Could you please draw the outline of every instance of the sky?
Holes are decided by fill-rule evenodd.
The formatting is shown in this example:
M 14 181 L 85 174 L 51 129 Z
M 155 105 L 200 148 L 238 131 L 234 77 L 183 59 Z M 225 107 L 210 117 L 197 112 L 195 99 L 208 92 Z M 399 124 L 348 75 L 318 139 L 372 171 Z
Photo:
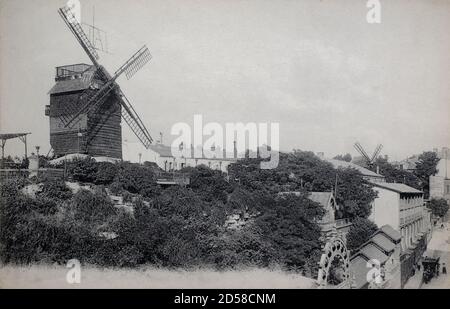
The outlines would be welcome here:
M 83 21 L 91 24 L 95 7 L 95 25 L 107 31 L 109 53 L 100 53 L 100 62 L 112 73 L 145 43 L 150 50 L 154 58 L 129 81 L 122 77 L 118 82 L 155 139 L 163 132 L 164 142 L 169 143 L 177 136 L 170 136 L 171 127 L 178 122 L 193 123 L 194 114 L 202 114 L 204 122 L 233 122 L 280 123 L 280 149 L 286 151 L 297 149 L 323 152 L 329 157 L 346 152 L 356 155 L 353 145 L 358 140 L 370 154 L 379 142 L 384 145 L 382 153 L 395 160 L 450 144 L 450 52 L 450 0 L 381 0 L 381 24 L 369 24 L 366 20 L 367 9 L 365 0 L 306 0 L 302 1 L 226 0 L 81 0 Z M 48 90 L 54 85 L 55 66 L 84 62 L 91 63 L 57 13 L 57 9 L 65 5 L 65 0 L 0 0 L 0 133 L 33 132 L 29 139 L 29 150 L 39 145 L 43 154 L 49 151 L 49 120 L 44 114 L 45 105 L 49 104 Z M 123 122 L 123 147 L 125 159 L 136 161 L 139 153 L 146 153 Z M 20 141 L 7 141 L 6 154 L 23 155 L 23 146 Z

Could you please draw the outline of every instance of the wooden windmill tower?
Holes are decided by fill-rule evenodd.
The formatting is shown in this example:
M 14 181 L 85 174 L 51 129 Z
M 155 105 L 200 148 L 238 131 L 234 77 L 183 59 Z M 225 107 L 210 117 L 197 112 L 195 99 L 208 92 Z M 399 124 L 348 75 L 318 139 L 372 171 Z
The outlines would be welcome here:
M 50 105 L 46 105 L 46 115 L 50 117 L 50 142 L 56 156 L 59 157 L 67 154 L 80 153 L 96 156 L 101 156 L 122 159 L 122 142 L 121 119 L 123 118 L 144 147 L 148 148 L 153 141 L 147 129 L 116 81 L 124 72 L 128 80 L 152 58 L 147 46 L 141 48 L 112 75 L 98 62 L 99 57 L 96 50 L 88 38 L 68 6 L 58 10 L 60 15 L 94 65 L 82 64 L 68 65 L 56 68 L 56 84 L 50 91 Z

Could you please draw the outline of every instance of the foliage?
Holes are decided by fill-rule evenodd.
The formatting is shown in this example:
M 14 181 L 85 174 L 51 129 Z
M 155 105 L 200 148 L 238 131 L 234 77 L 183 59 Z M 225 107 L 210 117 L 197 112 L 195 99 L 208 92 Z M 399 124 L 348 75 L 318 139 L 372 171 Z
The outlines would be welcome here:
M 269 239 L 274 247 L 280 252 L 282 263 L 289 269 L 303 269 L 316 270 L 317 260 L 313 259 L 319 255 L 321 246 L 321 242 L 319 239 L 321 235 L 320 229 L 316 222 L 321 219 L 325 211 L 320 205 L 308 199 L 307 194 L 297 196 L 293 195 L 288 195 L 271 200 L 266 200 L 263 204 L 265 208 L 263 213 L 255 219 L 255 225 L 260 229 L 262 234 Z
M 146 197 L 150 197 L 159 194 L 159 187 L 156 182 L 156 175 L 152 169 L 135 164 L 132 164 L 127 162 L 119 163 L 118 169 L 116 175 L 115 182 L 119 184 L 120 188 L 134 194 L 140 194 Z
M 67 174 L 75 181 L 92 183 L 96 180 L 97 167 L 97 163 L 93 158 L 87 157 L 88 158 L 81 159 L 77 158 L 73 160 L 64 162 Z
M 107 185 L 112 183 L 116 177 L 118 172 L 118 168 L 117 164 L 115 164 L 108 162 L 98 162 L 96 165 L 96 173 L 94 182 L 97 184 Z
M 376 197 L 376 194 L 371 185 L 365 181 L 359 171 L 350 168 L 344 169 L 334 169 L 331 164 L 320 159 L 311 152 L 305 152 L 296 150 L 292 153 L 280 153 L 280 161 L 277 169 L 267 170 L 263 170 L 259 168 L 259 159 L 247 159 L 241 160 L 230 167 L 230 177 L 236 185 L 241 186 L 250 191 L 258 191 L 267 192 L 271 194 L 288 191 L 316 191 L 321 192 L 330 191 L 334 191 L 337 181 L 336 200 L 341 207 L 339 217 L 353 217 L 357 216 L 366 217 L 370 216 L 371 204 Z
M 81 190 L 73 195 L 63 182 L 45 181 L 34 199 L 21 194 L 16 183 L 5 183 L 0 188 L 0 257 L 6 262 L 29 263 L 36 261 L 64 262 L 75 257 L 84 263 L 106 266 L 132 267 L 149 263 L 166 267 L 197 267 L 201 265 L 210 265 L 219 269 L 236 268 L 243 265 L 266 267 L 272 264 L 278 264 L 289 270 L 299 270 L 313 276 L 317 270 L 317 264 L 321 250 L 321 232 L 317 223 L 324 214 L 324 209 L 308 198 L 308 191 L 334 191 L 337 180 L 337 199 L 341 209 L 341 215 L 347 217 L 368 217 L 375 194 L 370 185 L 364 181 L 360 173 L 353 169 L 336 169 L 310 152 L 294 151 L 293 153 L 281 154 L 278 168 L 271 170 L 260 170 L 259 159 L 244 159 L 231 166 L 229 178 L 219 171 L 214 171 L 204 166 L 182 170 L 191 176 L 190 187 L 172 186 L 164 189 L 156 184 L 156 171 L 154 167 L 127 163 L 98 163 L 91 159 L 75 160 L 66 164 L 67 171 L 73 180 L 90 183 L 91 190 Z M 134 212 L 114 206 L 103 187 L 108 187 L 113 194 L 119 194 L 134 206 Z M 239 229 L 231 229 L 225 224 L 228 218 L 237 214 L 241 217 L 243 224 Z M 279 194 L 287 191 L 296 191 L 296 195 Z
M 347 239 L 347 248 L 353 253 L 363 244 L 370 239 L 370 238 L 379 228 L 371 221 L 367 219 L 361 218 L 357 218 L 353 220 L 353 221 L 349 231 L 346 237 Z
M 449 205 L 447 201 L 445 199 L 441 198 L 440 199 L 432 198 L 427 205 L 428 208 L 431 209 L 433 215 L 439 217 L 444 217 L 448 211 L 449 209 Z
M 414 173 L 418 178 L 422 180 L 423 186 L 423 190 L 425 194 L 425 198 L 428 198 L 429 194 L 429 177 L 434 175 L 438 172 L 437 168 L 437 164 L 441 161 L 435 152 L 423 152 L 418 158 L 418 162 L 416 162 L 416 168 Z
M 413 173 L 408 171 L 399 169 L 393 165 L 388 162 L 387 159 L 381 157 L 376 160 L 375 164 L 379 169 L 379 173 L 385 177 L 387 182 L 396 183 L 403 183 L 409 186 L 419 190 L 423 190 L 423 181 L 419 178 Z M 376 171 L 376 167 L 374 167 L 372 171 Z
M 49 180 L 42 183 L 42 186 L 40 190 L 37 194 L 38 197 L 50 199 L 54 199 L 60 201 L 68 200 L 72 197 L 72 193 L 71 191 L 66 185 L 63 181 L 57 180 Z
M 352 156 L 348 153 L 344 155 L 338 155 L 333 158 L 334 159 L 347 162 L 351 162 L 352 160 Z

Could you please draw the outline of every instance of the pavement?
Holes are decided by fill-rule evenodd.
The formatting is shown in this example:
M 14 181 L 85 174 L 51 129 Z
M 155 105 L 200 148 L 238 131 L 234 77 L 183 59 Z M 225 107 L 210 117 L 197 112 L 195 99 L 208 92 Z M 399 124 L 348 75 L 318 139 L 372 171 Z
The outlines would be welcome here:
M 437 278 L 433 278 L 428 284 L 422 283 L 423 273 L 423 268 L 408 280 L 404 287 L 406 289 L 450 289 L 450 277 L 449 273 L 450 259 L 450 222 L 447 221 L 443 229 L 438 225 L 433 232 L 432 237 L 427 247 L 427 252 L 433 253 L 433 257 L 440 257 L 440 263 L 441 265 L 440 274 Z M 446 265 L 447 271 L 447 275 L 442 274 L 442 265 L 444 262 Z

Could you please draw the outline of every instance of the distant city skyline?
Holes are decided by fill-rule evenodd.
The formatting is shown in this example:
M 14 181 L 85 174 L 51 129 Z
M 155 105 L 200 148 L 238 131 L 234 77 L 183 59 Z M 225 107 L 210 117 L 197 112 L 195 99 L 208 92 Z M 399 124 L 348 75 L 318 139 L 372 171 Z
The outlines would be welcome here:
M 448 86 L 450 67 L 448 52 L 450 48 L 450 1 L 382 1 L 382 24 L 367 24 L 366 19 L 366 1 L 258 1 L 192 0 L 130 1 L 126 7 L 118 0 L 82 0 L 82 18 L 91 24 L 94 5 L 96 25 L 108 32 L 108 43 L 111 54 L 101 53 L 101 62 L 112 72 L 145 43 L 153 55 L 151 62 L 130 81 L 121 80 L 120 84 L 155 139 L 163 132 L 165 144 L 169 145 L 175 137 L 170 136 L 171 126 L 179 122 L 192 123 L 194 114 L 202 114 L 206 122 L 257 122 L 278 122 L 280 126 L 280 147 L 283 152 L 298 149 L 325 153 L 326 158 L 348 153 L 358 156 L 352 145 L 358 140 L 370 154 L 379 142 L 385 145 L 380 155 L 387 155 L 393 160 L 400 160 L 421 152 L 450 146 L 450 90 Z M 41 147 L 40 154 L 49 152 L 49 120 L 44 114 L 45 105 L 49 104 L 48 92 L 54 83 L 55 66 L 90 62 L 58 15 L 57 9 L 65 5 L 65 0 L 0 0 L 0 133 L 32 132 L 28 139 L 28 153 L 34 152 L 36 144 Z M 124 159 L 137 162 L 141 152 L 145 161 L 145 151 L 131 131 L 123 123 Z M 23 155 L 23 144 L 19 141 L 7 141 L 6 155 Z

